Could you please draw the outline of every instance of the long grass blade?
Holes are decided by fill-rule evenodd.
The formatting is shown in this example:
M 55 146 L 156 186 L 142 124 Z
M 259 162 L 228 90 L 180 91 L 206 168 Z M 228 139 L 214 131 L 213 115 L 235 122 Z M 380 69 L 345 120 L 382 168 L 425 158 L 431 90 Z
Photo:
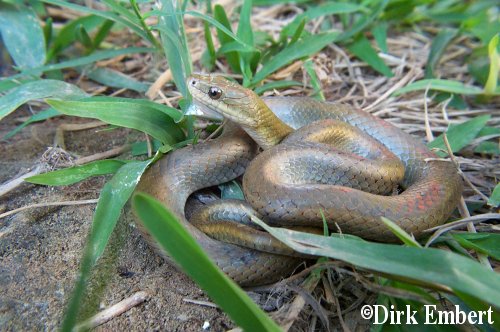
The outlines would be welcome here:
M 126 162 L 119 160 L 100 160 L 86 164 L 53 171 L 37 175 L 23 179 L 27 182 L 43 185 L 57 186 L 62 185 L 70 185 L 81 181 L 93 176 L 112 174 L 116 173 Z
M 171 212 L 164 208 L 162 204 L 150 196 L 138 192 L 133 199 L 133 206 L 136 213 L 155 240 L 160 244 L 190 277 L 194 279 L 221 308 L 242 328 L 247 331 L 280 331 L 279 327 L 263 312 L 257 306 L 242 290 L 219 269 L 215 266 L 197 243 Z
M 23 104 L 33 100 L 43 99 L 48 97 L 57 98 L 83 98 L 89 96 L 76 86 L 72 84 L 56 80 L 37 80 L 39 81 L 28 82 L 9 91 L 9 93 L 4 96 L 0 97 L 0 120 L 15 110 Z
M 117 99 L 110 97 L 91 97 L 83 100 L 66 100 L 48 99 L 47 103 L 63 114 L 81 117 L 98 119 L 107 123 L 123 127 L 135 129 L 148 134 L 167 145 L 172 145 L 185 139 L 184 133 L 179 125 L 165 112 L 160 111 L 157 106 L 153 105 L 133 99 L 127 99 L 123 98 Z
M 21 70 L 38 67 L 44 64 L 46 60 L 46 48 L 44 34 L 34 10 L 21 4 L 14 5 L 4 2 L 0 2 L 0 33 L 2 36 L 3 42 L 9 53 L 16 64 Z
M 252 220 L 274 236 L 295 250 L 301 253 L 328 257 L 344 261 L 361 268 L 391 276 L 405 281 L 409 281 L 440 289 L 448 289 L 471 298 L 477 299 L 500 309 L 500 279 L 497 274 L 474 260 L 447 251 L 431 248 L 402 247 L 397 245 L 374 243 L 346 238 L 340 236 L 328 237 L 268 226 L 253 215 Z
M 128 163 L 122 166 L 108 183 L 102 189 L 96 209 L 89 238 L 86 244 L 80 266 L 80 272 L 70 299 L 63 321 L 61 331 L 71 331 L 76 324 L 87 282 L 90 276 L 92 268 L 102 255 L 109 240 L 112 232 L 121 214 L 122 209 L 132 194 L 142 175 L 148 166 L 159 158 L 159 153 L 155 158 L 144 161 L 136 161 Z

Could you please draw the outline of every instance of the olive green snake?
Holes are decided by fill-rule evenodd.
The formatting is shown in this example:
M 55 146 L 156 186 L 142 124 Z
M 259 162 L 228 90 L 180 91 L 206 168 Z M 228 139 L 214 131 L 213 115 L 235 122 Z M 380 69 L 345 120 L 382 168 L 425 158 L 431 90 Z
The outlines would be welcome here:
M 138 190 L 149 193 L 164 203 L 178 218 L 217 265 L 229 276 L 243 286 L 271 283 L 290 274 L 300 260 L 293 252 L 266 233 L 252 228 L 245 211 L 251 209 L 269 225 L 285 227 L 294 226 L 323 227 L 323 215 L 330 229 L 376 241 L 395 242 L 395 235 L 380 221 L 382 216 L 391 220 L 407 232 L 418 238 L 424 230 L 444 223 L 456 207 L 462 193 L 462 181 L 455 167 L 451 162 L 440 160 L 422 142 L 385 121 L 349 105 L 323 102 L 304 97 L 272 97 L 261 99 L 252 91 L 219 76 L 194 75 L 186 81 L 196 106 L 195 112 L 213 118 L 229 120 L 218 138 L 176 150 L 155 163 L 141 178 Z M 194 191 L 233 180 L 241 176 L 246 202 L 220 200 L 194 214 L 192 222 L 187 220 L 184 211 L 187 199 Z

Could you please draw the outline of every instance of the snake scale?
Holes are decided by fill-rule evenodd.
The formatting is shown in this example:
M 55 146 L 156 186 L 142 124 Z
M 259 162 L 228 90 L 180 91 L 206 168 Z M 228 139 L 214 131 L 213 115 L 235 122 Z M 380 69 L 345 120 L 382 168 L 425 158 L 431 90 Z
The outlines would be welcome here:
M 137 189 L 151 194 L 164 203 L 178 218 L 220 268 L 242 286 L 271 283 L 289 274 L 303 258 L 295 256 L 292 251 L 263 232 L 252 228 L 244 211 L 251 208 L 268 224 L 287 227 L 292 226 L 323 227 L 322 212 L 331 230 L 338 230 L 372 240 L 394 242 L 395 237 L 380 220 L 381 216 L 388 217 L 407 232 L 419 237 L 425 229 L 444 223 L 458 203 L 462 190 L 462 181 L 454 165 L 449 162 L 432 159 L 436 157 L 423 143 L 385 121 L 365 112 L 344 104 L 320 102 L 306 97 L 273 97 L 262 99 L 253 92 L 219 76 L 197 74 L 188 79 L 188 85 L 198 111 L 212 118 L 229 120 L 218 138 L 174 151 L 156 163 L 143 176 Z M 200 189 L 233 180 L 242 175 L 246 208 L 241 210 L 242 202 L 221 200 L 195 213 L 190 223 L 185 217 L 184 208 L 189 195 Z

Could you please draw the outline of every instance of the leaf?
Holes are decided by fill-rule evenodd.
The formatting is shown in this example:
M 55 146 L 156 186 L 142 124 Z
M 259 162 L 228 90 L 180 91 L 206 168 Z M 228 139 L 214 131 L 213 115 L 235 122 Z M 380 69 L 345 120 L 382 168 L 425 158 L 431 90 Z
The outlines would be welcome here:
M 474 148 L 474 152 L 478 153 L 489 154 L 497 156 L 500 155 L 500 148 L 499 143 L 495 142 L 486 141 L 480 143 Z
M 481 130 L 486 124 L 491 117 L 490 115 L 482 115 L 457 125 L 452 125 L 447 129 L 446 133 L 452 152 L 457 152 L 466 146 L 474 139 L 475 139 Z M 444 157 L 448 155 L 446 147 L 444 143 L 443 135 L 441 135 L 426 145 L 430 148 L 440 149 L 436 152 L 439 156 Z
M 305 12 L 296 16 L 293 21 L 284 28 L 281 33 L 287 36 L 292 36 L 293 34 L 298 28 L 302 21 L 306 22 L 316 18 L 329 15 L 342 14 L 346 14 L 361 11 L 365 12 L 368 10 L 366 7 L 356 4 L 350 3 L 336 2 L 332 1 L 321 4 L 317 6 L 308 8 Z
M 230 37 L 234 40 L 240 43 L 244 46 L 248 47 L 252 47 L 254 46 L 250 45 L 247 44 L 233 33 L 230 28 L 227 27 L 217 19 L 217 20 L 207 15 L 194 11 L 186 11 L 185 14 L 200 18 L 205 21 L 206 21 L 218 29 L 219 29 Z M 218 10 L 224 10 L 220 5 L 216 5 L 214 8 L 214 16 L 217 11 L 217 8 L 221 8 Z M 224 15 L 225 15 L 225 11 L 224 11 Z M 226 18 L 227 20 L 227 15 Z
M 244 42 L 249 45 L 254 45 L 253 38 L 253 30 L 251 26 L 250 20 L 252 7 L 252 0 L 244 0 L 243 4 L 241 8 L 239 20 L 238 27 L 236 35 L 239 38 Z
M 233 181 L 222 184 L 218 186 L 221 192 L 221 199 L 232 199 L 245 200 L 243 192 L 240 186 L 237 182 L 233 180 Z
M 498 207 L 500 204 L 500 185 L 498 182 L 488 200 L 488 205 L 495 207 Z
M 370 65 L 374 69 L 384 75 L 388 77 L 393 77 L 394 75 L 390 69 L 383 61 L 378 55 L 376 51 L 375 51 L 366 37 L 362 35 L 356 39 L 352 44 L 347 45 L 347 47 L 354 55 Z
M 313 87 L 314 91 L 314 93 L 313 97 L 319 100 L 320 100 L 324 101 L 325 99 L 324 95 L 322 91 L 321 83 L 318 77 L 314 68 L 314 64 L 312 60 L 310 59 L 309 59 L 304 62 L 304 67 L 310 78 L 312 87 Z
M 269 90 L 277 89 L 281 89 L 293 86 L 300 86 L 304 85 L 301 82 L 289 80 L 281 80 L 279 81 L 274 81 L 266 83 L 260 86 L 255 88 L 254 91 L 256 94 L 260 95 L 265 92 Z
M 91 14 L 102 17 L 127 27 L 133 31 L 142 38 L 147 41 L 151 42 L 147 33 L 143 30 L 141 26 L 121 17 L 115 13 L 109 11 L 105 11 L 83 6 L 66 1 L 60 0 L 41 0 L 42 2 L 67 8 L 80 12 Z
M 56 64 L 51 64 L 26 70 L 19 74 L 10 77 L 10 79 L 29 75 L 38 75 L 45 72 L 50 71 L 74 67 L 82 66 L 99 61 L 112 58 L 123 55 L 128 54 L 143 53 L 147 53 L 155 50 L 154 49 L 141 47 L 133 47 L 129 48 L 101 51 L 97 51 L 88 56 L 81 57 L 66 61 L 60 62 Z
M 435 67 L 445 50 L 448 45 L 451 41 L 457 34 L 459 30 L 449 28 L 445 28 L 440 31 L 433 40 L 431 46 L 425 70 L 425 78 L 431 78 L 435 75 L 433 73 Z
M 163 50 L 167 59 L 175 84 L 177 88 L 184 98 L 189 98 L 189 93 L 186 84 L 186 78 L 192 73 L 192 66 L 189 52 L 186 44 L 187 42 L 183 27 L 182 14 L 176 12 L 176 2 L 168 0 L 160 0 L 162 15 L 159 15 L 158 25 L 162 42 Z
M 450 235 L 457 241 L 465 248 L 474 250 L 477 252 L 485 254 L 497 260 L 500 260 L 500 234 L 490 233 L 454 233 Z
M 383 53 L 388 53 L 387 40 L 387 34 L 388 26 L 387 22 L 383 21 L 375 26 L 372 30 L 372 33 L 380 49 Z
M 102 255 L 123 208 L 135 189 L 142 175 L 148 166 L 159 158 L 160 154 L 157 154 L 154 158 L 144 161 L 133 161 L 122 166 L 113 177 L 103 188 L 100 195 L 94 215 L 89 237 L 85 247 L 82 259 L 80 263 L 80 272 L 65 313 L 61 329 L 63 331 L 71 331 L 76 324 L 76 320 L 82 301 L 87 281 L 91 274 L 91 269 Z
M 384 10 L 389 2 L 388 0 L 382 0 L 378 1 L 374 1 L 375 5 L 374 7 L 367 11 L 369 13 L 367 15 L 363 15 L 348 29 L 343 32 L 338 38 L 337 42 L 344 41 L 349 39 L 357 34 L 362 31 L 376 20 Z
M 482 94 L 483 90 L 475 86 L 466 85 L 460 82 L 441 79 L 425 79 L 411 83 L 404 87 L 397 90 L 393 93 L 393 96 L 398 96 L 405 93 L 413 91 L 424 90 L 434 90 L 452 93 L 458 94 L 471 95 L 475 95 Z
M 325 33 L 309 36 L 284 49 L 274 56 L 271 60 L 264 64 L 260 70 L 256 74 L 252 80 L 251 85 L 254 86 L 264 79 L 269 75 L 279 69 L 298 59 L 315 54 L 329 44 L 335 41 L 339 34 L 336 32 L 331 32 L 329 33 Z
M 38 19 L 35 13 L 32 9 L 21 4 L 14 5 L 0 1 L 0 32 L 2 36 L 3 42 L 9 53 L 16 64 L 21 70 L 37 67 L 43 65 L 46 60 L 46 55 L 45 40 L 43 31 L 39 24 Z
M 203 54 L 201 59 L 201 63 L 209 72 L 212 71 L 215 65 L 216 57 L 215 47 L 214 45 L 212 36 L 208 22 L 204 22 L 204 32 L 205 42 L 207 47 Z
M 117 88 L 123 88 L 133 90 L 141 93 L 147 91 L 150 85 L 146 83 L 141 82 L 129 76 L 108 68 L 104 68 L 98 67 L 86 72 L 86 76 L 95 81 L 107 86 Z
M 38 122 L 41 121 L 61 115 L 62 114 L 52 108 L 47 109 L 33 115 L 30 117 L 20 125 L 15 128 L 8 133 L 2 138 L 6 140 L 12 137 L 25 127 L 32 123 Z
M 498 74 L 500 67 L 500 58 L 498 52 L 497 47 L 499 43 L 500 34 L 496 34 L 491 40 L 488 45 L 488 53 L 490 64 L 488 78 L 484 87 L 484 93 L 487 95 L 491 95 L 495 94 L 497 88 L 498 80 Z
M 74 85 L 62 81 L 54 80 L 36 80 L 38 81 L 29 82 L 12 89 L 5 95 L 0 98 L 0 120 L 15 110 L 21 105 L 30 101 L 49 97 L 60 98 L 82 98 L 87 96 L 87 94 Z
M 74 43 L 76 36 L 76 30 L 78 26 L 84 27 L 87 31 L 91 31 L 97 27 L 100 24 L 106 20 L 101 17 L 93 15 L 87 15 L 89 16 L 80 17 L 76 19 L 72 20 L 63 27 L 59 32 L 52 43 L 47 56 L 49 60 L 59 53 L 59 52 L 73 43 Z
M 254 5 L 257 6 L 268 6 L 278 4 L 287 3 L 292 2 L 297 4 L 302 3 L 309 2 L 312 0 L 292 0 L 294 1 L 286 0 L 254 0 Z
M 127 162 L 119 160 L 98 160 L 100 161 L 91 162 L 85 165 L 75 166 L 45 173 L 26 178 L 25 181 L 36 184 L 53 186 L 66 185 L 70 185 L 81 181 L 93 176 L 110 174 L 114 173 Z
M 138 192 L 133 198 L 133 208 L 136 213 L 155 240 L 159 243 L 188 275 L 195 280 L 220 307 L 245 331 L 280 331 L 279 327 L 263 312 L 259 308 L 241 289 L 220 270 L 216 267 L 198 244 L 170 211 L 152 197 Z
M 395 235 L 405 244 L 412 247 L 416 247 L 418 248 L 422 246 L 411 236 L 395 223 L 389 219 L 384 217 L 381 217 L 382 222 L 389 228 L 394 235 Z
M 223 7 L 217 4 L 214 8 L 214 17 L 218 23 L 232 34 L 231 25 Z M 239 54 L 236 52 L 227 52 L 225 54 L 228 65 L 230 66 L 233 72 L 237 73 L 241 73 L 241 70 L 239 66 Z M 230 44 L 235 40 L 230 34 L 219 27 L 216 26 L 216 30 L 217 36 L 222 48 L 228 44 Z M 235 41 L 243 47 L 242 43 Z
M 175 124 L 171 117 L 160 111 L 155 107 L 145 107 L 146 103 L 138 102 L 134 99 L 129 99 L 121 98 L 117 100 L 113 98 L 91 97 L 80 101 L 70 100 L 65 100 L 48 99 L 47 103 L 63 114 L 88 118 L 95 118 L 110 124 L 139 130 L 148 134 L 166 144 L 171 145 L 184 139 L 184 133 L 177 124 Z
M 500 307 L 500 279 L 494 271 L 487 269 L 478 262 L 451 252 L 432 248 L 419 248 L 369 242 L 339 237 L 328 237 L 271 227 L 252 215 L 251 219 L 256 223 L 281 241 L 300 253 L 329 257 L 340 260 L 364 269 L 388 275 L 396 279 L 439 288 L 446 287 L 456 292 L 487 303 L 496 307 Z
M 148 153 L 148 145 L 146 141 L 139 141 L 141 142 L 136 142 L 132 144 L 131 154 L 134 156 L 144 155 Z M 160 141 L 154 139 L 151 144 L 152 152 L 155 152 L 159 150 L 162 146 L 161 142 L 158 142 Z

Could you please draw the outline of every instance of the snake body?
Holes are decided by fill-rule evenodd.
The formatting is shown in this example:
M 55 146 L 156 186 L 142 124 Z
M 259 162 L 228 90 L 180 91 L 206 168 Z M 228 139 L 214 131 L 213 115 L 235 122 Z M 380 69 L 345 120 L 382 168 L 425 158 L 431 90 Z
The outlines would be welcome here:
M 462 182 L 452 163 L 431 159 L 436 157 L 424 144 L 385 121 L 348 105 L 322 102 L 303 97 L 261 99 L 251 91 L 218 76 L 193 75 L 187 82 L 196 104 L 209 114 L 230 120 L 222 135 L 217 139 L 175 151 L 155 164 L 141 179 L 139 190 L 148 192 L 164 202 L 178 217 L 218 266 L 237 282 L 245 286 L 272 282 L 289 273 L 300 259 L 287 252 L 287 247 L 277 246 L 265 235 L 252 235 L 246 223 L 229 226 L 219 220 L 244 219 L 235 202 L 221 201 L 194 217 L 214 220 L 197 222 L 201 228 L 213 233 L 215 238 L 226 239 L 238 244 L 245 243 L 256 250 L 212 239 L 185 219 L 184 208 L 188 196 L 196 190 L 229 181 L 243 175 L 243 188 L 246 201 L 268 223 L 287 227 L 291 225 L 323 227 L 322 212 L 331 229 L 379 241 L 394 241 L 395 237 L 380 220 L 381 216 L 389 218 L 406 231 L 419 238 L 425 229 L 444 223 L 456 206 L 462 192 Z M 258 149 L 256 142 L 264 151 L 256 156 Z

